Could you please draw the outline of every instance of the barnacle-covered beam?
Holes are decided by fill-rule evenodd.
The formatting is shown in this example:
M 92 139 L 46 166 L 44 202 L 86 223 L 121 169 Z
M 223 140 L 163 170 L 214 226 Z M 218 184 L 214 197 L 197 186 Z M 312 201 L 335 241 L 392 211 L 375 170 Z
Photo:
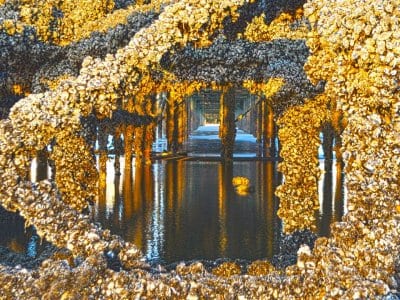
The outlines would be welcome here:
M 34 29 L 39 39 L 44 42 L 65 46 L 83 39 L 87 38 L 94 32 L 103 33 L 116 26 L 126 24 L 129 16 L 135 13 L 145 13 L 151 11 L 158 12 L 165 6 L 172 2 L 168 0 L 164 1 L 152 1 L 147 4 L 140 3 L 140 1 L 134 4 L 121 5 L 121 1 L 105 0 L 85 1 L 63 0 L 65 1 L 45 0 L 38 3 L 35 1 L 20 1 L 10 0 L 2 7 L 0 7 L 0 18 L 4 20 L 0 24 L 0 28 L 4 28 L 9 34 L 20 33 L 23 27 L 28 26 Z M 130 0 L 123 2 L 133 2 Z
M 263 43 L 254 43 L 243 40 L 230 41 L 219 35 L 210 47 L 202 49 L 196 49 L 192 47 L 187 47 L 164 55 L 161 61 L 161 67 L 173 73 L 179 80 L 190 80 L 210 83 L 214 82 L 222 85 L 228 83 L 240 85 L 244 82 L 250 80 L 257 82 L 266 82 L 272 78 L 281 78 L 285 79 L 285 84 L 275 96 L 277 100 L 272 104 L 275 112 L 279 115 L 289 106 L 303 103 L 305 98 L 310 98 L 323 91 L 323 83 L 315 86 L 311 84 L 303 70 L 309 51 L 303 40 L 294 40 L 280 39 Z
M 234 18 L 227 18 L 224 24 L 223 34 L 229 39 L 234 40 L 244 32 L 247 26 L 252 20 L 254 17 L 261 16 L 265 21 L 265 23 L 269 24 L 279 16 L 283 13 L 290 15 L 295 15 L 297 10 L 301 8 L 306 1 L 304 0 L 280 0 L 268 1 L 262 0 L 264 1 L 250 1 L 241 7 L 238 11 L 238 17 Z
M 57 45 L 45 43 L 39 40 L 33 28 L 29 27 L 22 27 L 21 32 L 10 36 L 6 31 L 0 29 L 0 46 L 2 50 L 0 53 L 0 98 L 2 101 L 12 96 L 13 92 L 12 86 L 15 84 L 21 84 L 25 86 L 26 92 L 39 92 L 44 91 L 52 85 L 47 82 L 50 80 L 58 80 L 62 76 L 68 75 L 73 76 L 78 75 L 84 58 L 88 56 L 104 58 L 105 55 L 114 53 L 120 48 L 126 45 L 136 32 L 150 24 L 158 15 L 157 13 L 151 11 L 143 13 L 139 12 L 134 12 L 127 17 L 127 22 L 114 27 L 103 33 L 94 32 L 88 37 L 72 43 L 67 46 L 63 47 Z
M 265 42 L 277 39 L 288 39 L 292 40 L 299 39 L 306 39 L 310 28 L 308 20 L 303 15 L 303 9 L 299 7 L 293 15 L 286 13 L 282 13 L 269 24 L 266 23 L 265 14 L 255 17 L 247 26 L 243 36 L 246 40 L 253 42 Z

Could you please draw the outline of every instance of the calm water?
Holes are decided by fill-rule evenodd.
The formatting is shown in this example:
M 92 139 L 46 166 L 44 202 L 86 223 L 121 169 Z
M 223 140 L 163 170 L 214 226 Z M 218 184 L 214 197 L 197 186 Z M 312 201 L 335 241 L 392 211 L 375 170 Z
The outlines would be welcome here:
M 222 257 L 248 259 L 270 258 L 277 253 L 279 241 L 282 237 L 282 223 L 277 216 L 279 201 L 274 195 L 275 188 L 282 182 L 281 175 L 276 171 L 277 162 L 256 160 L 236 161 L 229 167 L 218 161 L 197 161 L 189 157 L 176 160 L 156 160 L 153 165 L 138 167 L 131 170 L 124 170 L 124 158 L 120 156 L 121 174 L 116 176 L 114 168 L 115 157 L 108 158 L 106 169 L 98 171 L 106 174 L 106 181 L 99 189 L 99 200 L 91 210 L 93 221 L 99 222 L 106 228 L 139 246 L 150 262 L 166 264 L 183 260 L 202 259 L 216 259 Z M 340 220 L 344 212 L 343 174 L 337 169 L 334 161 L 332 171 L 323 175 L 319 183 L 320 209 L 317 213 L 317 235 L 329 236 L 329 227 L 332 222 Z M 24 230 L 24 220 L 17 215 L 1 212 L 0 217 L 0 244 L 18 252 L 25 252 L 34 257 L 40 249 L 39 240 L 32 229 Z M 232 185 L 232 179 L 236 176 L 248 177 L 253 191 L 245 196 L 237 195 Z M 32 165 L 32 180 L 40 180 L 50 175 L 46 165 L 38 166 Z M 324 160 L 320 160 L 320 167 L 324 169 Z
M 110 158 L 107 164 L 107 185 L 101 192 L 100 200 L 93 211 L 93 219 L 140 247 L 149 261 L 160 263 L 169 263 L 182 260 L 201 259 L 214 259 L 222 257 L 247 259 L 270 258 L 276 253 L 279 240 L 282 235 L 282 224 L 276 213 L 280 202 L 274 195 L 275 188 L 281 181 L 280 175 L 276 170 L 277 162 L 265 161 L 236 161 L 229 167 L 217 161 L 199 161 L 181 160 L 159 161 L 150 166 L 145 166 L 134 169 L 130 176 L 124 172 L 119 176 L 115 176 L 113 167 L 115 158 Z M 332 221 L 339 220 L 343 214 L 342 191 L 340 183 L 336 191 L 336 180 L 342 180 L 336 177 L 336 167 L 332 173 L 325 174 L 320 183 L 320 199 L 321 207 L 318 213 L 318 235 L 329 235 L 329 226 Z M 241 196 L 236 193 L 231 183 L 234 176 L 244 176 L 249 178 L 254 191 L 246 196 Z

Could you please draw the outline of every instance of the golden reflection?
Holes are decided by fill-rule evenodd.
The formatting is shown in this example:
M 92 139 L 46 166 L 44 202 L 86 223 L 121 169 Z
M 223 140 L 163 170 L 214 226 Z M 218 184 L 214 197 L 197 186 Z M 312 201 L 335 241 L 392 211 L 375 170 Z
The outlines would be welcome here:
M 335 165 L 336 169 L 336 176 L 335 180 L 336 182 L 335 186 L 334 199 L 334 208 L 333 221 L 340 221 L 344 213 L 344 206 L 345 208 L 344 201 L 344 181 L 343 164 L 341 161 L 337 161 Z
M 275 162 L 269 161 L 264 162 L 259 162 L 264 168 L 264 180 L 262 186 L 264 190 L 264 198 L 263 198 L 266 203 L 266 214 L 267 226 L 266 230 L 267 252 L 267 257 L 272 257 L 274 250 L 274 236 L 276 228 L 275 229 L 275 224 L 274 220 L 276 216 L 276 212 L 274 202 L 274 180 L 275 166 Z
M 154 180 L 152 171 L 152 167 L 148 165 L 136 164 L 135 168 L 135 174 L 132 195 L 133 193 L 132 210 L 132 214 L 129 216 L 125 216 L 127 220 L 134 218 L 135 225 L 135 229 L 131 241 L 135 243 L 139 248 L 143 249 L 145 243 L 147 239 L 146 235 L 147 227 L 147 220 L 148 220 L 152 210 L 154 195 Z
M 12 251 L 19 253 L 24 253 L 26 251 L 24 243 L 22 243 L 16 238 L 12 238 L 7 244 L 7 248 L 8 248 Z
M 133 186 L 132 169 L 131 165 L 130 167 L 125 165 L 124 169 L 123 178 L 123 189 L 122 187 L 123 201 L 124 204 L 123 209 L 123 219 L 127 219 L 131 218 L 134 212 L 134 207 Z M 136 173 L 135 175 L 135 181 L 136 179 Z
M 154 179 L 153 175 L 152 166 L 150 165 L 143 165 L 138 168 L 142 170 L 143 182 L 143 186 L 142 187 L 144 191 L 144 199 L 142 199 L 146 202 L 152 202 L 154 198 Z M 136 179 L 138 177 L 135 177 L 135 181 Z
M 176 187 L 176 162 L 171 161 L 171 162 L 166 163 L 166 194 L 167 204 L 168 210 L 175 210 L 175 201 L 177 192 Z
M 134 167 L 135 175 L 133 185 L 133 192 L 132 190 L 133 196 L 133 212 L 135 213 L 140 209 L 142 208 L 143 197 L 146 189 L 144 183 L 145 179 L 143 166 L 139 164 L 138 164 Z
M 229 163 L 226 164 L 221 162 L 218 166 L 218 209 L 219 231 L 220 231 L 219 236 L 219 249 L 222 256 L 226 255 L 228 244 L 227 219 L 226 203 L 228 200 L 228 196 L 227 192 L 231 189 L 232 185 L 233 175 L 233 165 Z
M 236 193 L 240 196 L 247 196 L 249 195 L 250 185 L 250 181 L 248 178 L 240 176 L 239 176 L 232 178 L 232 184 L 234 188 Z
M 123 190 L 123 180 L 121 183 L 121 174 L 116 172 L 115 163 L 114 161 L 114 178 L 113 182 L 108 183 L 111 184 L 114 190 L 114 201 L 112 211 L 112 217 L 113 226 L 118 227 L 120 226 L 122 219 L 122 214 L 120 214 L 120 208 L 123 207 L 123 199 L 124 199 L 121 192 L 121 186 Z M 120 161 L 120 156 L 115 155 L 115 161 Z
M 177 188 L 176 189 L 176 193 L 177 203 L 178 207 L 181 207 L 184 196 L 184 194 L 186 183 L 186 174 L 185 169 L 183 163 L 184 162 L 180 160 L 176 162 L 177 166 L 176 175 L 176 184 Z
M 98 205 L 103 209 L 105 209 L 106 205 L 106 191 L 107 183 L 106 179 L 107 175 L 107 159 L 108 161 L 107 152 L 105 151 L 101 151 L 99 155 L 99 165 L 98 169 L 99 174 L 98 183 Z
M 125 169 L 130 170 L 132 169 L 132 155 L 134 139 L 134 135 L 135 129 L 133 125 L 126 125 L 124 129 L 124 147 L 125 165 Z

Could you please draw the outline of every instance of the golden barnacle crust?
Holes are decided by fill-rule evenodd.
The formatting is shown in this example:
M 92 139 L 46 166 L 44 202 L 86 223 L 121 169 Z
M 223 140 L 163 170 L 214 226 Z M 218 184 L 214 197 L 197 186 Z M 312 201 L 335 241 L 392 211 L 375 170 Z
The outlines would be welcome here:
M 27 24 L 32 25 L 36 28 L 38 35 L 45 41 L 53 41 L 60 44 L 65 44 L 77 38 L 83 37 L 82 31 L 86 29 L 87 24 L 104 17 L 114 9 L 114 2 L 110 0 L 80 1 L 70 1 L 46 0 L 39 3 L 31 3 L 31 1 L 23 1 L 20 7 L 20 11 L 21 21 Z M 56 11 L 60 12 L 58 15 L 54 13 Z
M 9 35 L 21 34 L 22 33 L 24 28 L 24 24 L 23 23 L 16 20 L 6 19 L 1 21 L 0 22 L 0 31 L 3 30 Z
M 53 90 L 57 88 L 60 84 L 61 82 L 66 81 L 72 79 L 72 78 L 69 74 L 65 74 L 51 80 L 45 79 L 43 79 L 40 81 L 48 87 L 48 89 Z
M 280 154 L 283 160 L 278 166 L 278 170 L 284 174 L 284 183 L 276 189 L 276 194 L 280 199 L 280 207 L 277 214 L 282 218 L 284 225 L 284 232 L 290 233 L 299 229 L 315 229 L 315 210 L 319 208 L 317 184 L 321 174 L 321 171 L 318 164 L 318 148 L 321 143 L 319 136 L 321 128 L 324 123 L 329 121 L 329 110 L 327 104 L 327 98 L 323 95 L 307 101 L 302 105 L 291 107 L 278 119 L 277 123 L 279 126 L 279 138 L 282 144 Z
M 88 205 L 88 200 L 92 200 L 96 199 L 97 193 L 96 184 L 97 186 L 98 176 L 94 161 L 88 146 L 83 138 L 69 133 L 60 132 L 56 136 L 55 144 L 51 153 L 50 157 L 55 163 L 56 168 L 55 181 L 64 201 L 70 206 L 78 211 L 80 211 Z
M 253 42 L 262 42 L 271 41 L 275 39 L 280 39 L 284 38 L 291 39 L 303 39 L 307 38 L 308 33 L 309 29 L 307 20 L 303 16 L 303 9 L 298 9 L 294 15 L 286 13 L 282 13 L 276 18 L 268 25 L 265 22 L 265 14 L 260 15 L 255 17 L 247 26 L 243 36 L 246 39 Z
M 347 127 L 343 134 L 343 155 L 346 162 L 349 196 L 349 211 L 359 211 L 366 218 L 382 218 L 386 212 L 388 217 L 393 214 L 395 202 L 399 195 L 398 178 L 399 168 L 397 151 L 399 142 L 398 115 L 399 92 L 396 88 L 400 61 L 398 57 L 400 42 L 397 19 L 399 18 L 398 1 L 368 1 L 367 5 L 354 6 L 350 5 L 344 6 L 342 10 L 337 10 L 334 3 L 327 5 L 311 0 L 305 7 L 305 14 L 311 22 L 313 30 L 307 43 L 312 52 L 307 68 L 308 75 L 314 80 L 323 79 L 327 81 L 326 95 L 337 98 L 339 109 L 343 110 L 348 122 Z M 331 13 L 332 8 L 339 15 L 343 26 L 338 23 Z M 386 207 L 384 209 L 371 210 L 372 201 L 375 205 Z
M 7 19 L 0 23 L 0 29 L 5 29 L 6 32 L 11 35 L 22 32 L 24 26 L 29 25 L 35 28 L 40 39 L 46 42 L 51 42 L 63 46 L 69 45 L 72 42 L 76 42 L 82 39 L 87 38 L 95 31 L 104 32 L 120 24 L 127 24 L 127 17 L 137 12 L 138 13 L 151 11 L 160 12 L 162 5 L 172 4 L 173 0 L 159 1 L 152 1 L 148 4 L 138 3 L 127 7 L 123 9 L 118 9 L 114 10 L 114 2 L 111 0 L 79 1 L 67 0 L 68 1 L 52 0 L 46 0 L 39 3 L 28 1 L 20 1 L 17 5 L 20 17 L 19 20 L 13 20 Z
M 265 82 L 256 82 L 252 80 L 247 80 L 243 82 L 243 87 L 247 89 L 250 93 L 254 94 L 258 94 L 258 95 L 268 99 L 269 98 L 276 94 L 282 87 L 285 83 L 284 79 L 282 78 L 272 78 Z
M 223 277 L 229 277 L 235 275 L 237 275 L 241 273 L 241 269 L 239 265 L 233 262 L 224 262 L 217 267 L 212 270 L 212 274 Z
M 255 276 L 264 276 L 270 274 L 270 273 L 275 271 L 275 269 L 272 264 L 267 261 L 257 260 L 256 260 L 249 265 L 247 269 L 247 274 Z
M 151 11 L 160 12 L 162 5 L 168 5 L 174 2 L 171 0 L 165 0 L 163 1 L 152 1 L 148 4 L 142 4 L 138 3 L 134 5 L 131 5 L 124 9 L 118 9 L 104 15 L 97 16 L 97 18 L 92 19 L 85 23 L 80 26 L 74 26 L 73 30 L 74 30 L 73 34 L 69 35 L 65 34 L 64 38 L 58 42 L 62 45 L 68 45 L 69 43 L 78 41 L 84 38 L 88 38 L 93 31 L 105 32 L 111 28 L 115 27 L 119 24 L 126 24 L 128 16 L 129 16 L 136 12 L 142 12 L 140 13 Z M 75 19 L 73 19 L 71 23 L 75 24 Z
M 400 142 L 399 119 L 399 92 L 396 88 L 399 69 L 398 51 L 400 42 L 398 18 L 400 14 L 398 9 L 399 1 L 366 1 L 361 4 L 356 1 L 309 1 L 304 7 L 305 16 L 311 21 L 312 30 L 307 41 L 311 54 L 306 69 L 310 78 L 316 82 L 321 79 L 327 81 L 325 93 L 329 98 L 337 100 L 337 108 L 342 111 L 347 121 L 347 125 L 342 135 L 342 152 L 346 167 L 347 195 L 349 213 L 343 218 L 343 222 L 334 224 L 332 241 L 340 247 L 334 252 L 331 247 L 322 261 L 325 265 L 329 259 L 341 261 L 347 266 L 352 260 L 352 269 L 356 268 L 359 277 L 370 282 L 356 285 L 353 272 L 346 272 L 335 264 L 335 271 L 342 276 L 339 281 L 341 285 L 332 281 L 339 277 L 331 277 L 328 283 L 332 288 L 329 297 L 371 297 L 371 295 L 385 293 L 384 286 L 371 283 L 373 277 L 388 285 L 393 271 L 393 259 L 399 255 L 399 249 L 390 242 L 386 245 L 391 249 L 384 249 L 388 237 L 399 240 L 398 213 L 396 209 L 400 198 L 399 175 L 399 146 Z

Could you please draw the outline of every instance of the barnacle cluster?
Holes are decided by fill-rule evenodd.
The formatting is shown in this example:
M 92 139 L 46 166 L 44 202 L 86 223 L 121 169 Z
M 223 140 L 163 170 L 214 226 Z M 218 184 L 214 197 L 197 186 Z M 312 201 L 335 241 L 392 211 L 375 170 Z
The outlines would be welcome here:
M 287 13 L 283 13 L 273 20 L 270 24 L 266 24 L 264 14 L 254 17 L 251 23 L 248 24 L 244 33 L 244 37 L 248 40 L 254 42 L 269 41 L 280 38 L 295 39 L 305 39 L 309 30 L 307 24 L 307 19 L 303 18 L 303 9 L 298 9 L 294 16 Z
M 213 33 L 223 31 L 227 17 L 232 24 L 241 19 L 239 7 L 247 7 L 244 0 L 183 0 L 166 4 L 158 18 L 149 17 L 152 23 L 136 32 L 127 45 L 108 55 L 87 57 L 82 62 L 79 73 L 64 79 L 52 90 L 27 96 L 14 105 L 7 119 L 0 122 L 0 201 L 5 208 L 19 212 L 29 224 L 34 224 L 39 235 L 61 248 L 68 248 L 73 258 L 54 257 L 45 261 L 38 270 L 29 270 L 0 266 L 1 297 L 5 299 L 59 298 L 68 299 L 95 297 L 129 299 L 136 297 L 169 298 L 173 297 L 276 298 L 344 298 L 374 298 L 398 287 L 394 274 L 400 251 L 400 107 L 398 83 L 400 37 L 398 0 L 340 1 L 311 0 L 304 6 L 304 16 L 310 23 L 307 44 L 311 53 L 305 69 L 312 82 L 326 81 L 324 94 L 314 97 L 322 88 L 311 88 L 307 79 L 299 67 L 307 51 L 298 59 L 286 53 L 283 59 L 276 58 L 277 53 L 285 53 L 285 40 L 249 47 L 250 42 L 227 41 Z M 120 107 L 132 114 L 157 118 L 159 109 L 154 101 L 155 94 L 169 93 L 168 109 L 173 130 L 170 134 L 183 137 L 180 122 L 185 119 L 183 107 L 184 96 L 206 87 L 223 89 L 222 103 L 230 89 L 230 81 L 244 83 L 247 87 L 272 100 L 271 104 L 279 118 L 283 163 L 279 166 L 285 177 L 285 183 L 278 191 L 281 201 L 280 214 L 284 220 L 286 231 L 312 227 L 318 177 L 320 173 L 316 159 L 319 131 L 324 122 L 337 120 L 342 112 L 348 123 L 342 135 L 348 194 L 348 212 L 342 221 L 332 225 L 332 238 L 318 238 L 312 251 L 307 245 L 299 248 L 297 264 L 279 272 L 265 262 L 254 263 L 248 268 L 249 275 L 241 275 L 241 268 L 233 263 L 221 264 L 210 274 L 201 263 L 179 265 L 171 273 L 150 274 L 138 248 L 91 223 L 88 217 L 80 212 L 97 193 L 94 188 L 97 174 L 82 118 L 93 116 L 101 122 L 112 119 Z M 148 161 L 154 123 L 120 126 L 115 129 L 114 136 L 125 135 L 125 154 L 136 152 L 144 161 Z M 243 58 L 252 61 L 266 49 L 280 49 L 268 57 L 268 65 L 258 78 L 244 76 L 228 68 L 238 63 L 234 60 L 216 60 L 212 48 L 224 58 L 231 46 L 234 52 L 243 49 Z M 27 170 L 33 157 L 48 146 L 52 148 L 49 156 L 55 163 L 55 179 L 31 183 Z M 182 74 L 203 74 L 189 71 L 189 66 L 174 56 L 173 50 L 183 55 L 188 53 L 204 62 L 207 58 L 216 63 L 218 72 L 203 77 L 198 81 Z M 45 38 L 56 37 L 48 28 L 50 16 L 35 20 Z M 92 5 L 99 5 L 101 15 L 112 11 L 112 3 L 94 1 Z M 292 100 L 290 95 L 305 86 L 309 100 L 300 97 Z M 291 50 L 304 46 L 304 42 L 293 40 Z M 18 23 L 8 23 L 6 32 L 10 34 Z M 105 156 L 103 151 L 100 155 L 100 168 L 104 168 Z M 276 87 L 276 94 L 266 88 L 269 84 Z M 176 71 L 172 62 L 185 67 Z M 215 37 L 216 44 L 206 49 L 195 49 L 211 45 Z M 282 16 L 280 21 L 286 22 L 288 16 Z
M 77 76 L 82 65 L 83 59 L 88 56 L 104 58 L 106 54 L 114 54 L 120 48 L 126 46 L 131 38 L 142 28 L 148 25 L 158 16 L 158 12 L 150 9 L 142 11 L 138 10 L 129 11 L 126 21 L 113 27 L 114 23 L 108 24 L 108 32 L 94 32 L 86 38 L 82 38 L 65 46 L 60 46 L 53 43 L 43 43 L 33 27 L 23 24 L 22 32 L 11 35 L 0 26 L 0 41 L 1 45 L 0 60 L 0 101 L 4 101 L 9 96 L 21 98 L 12 90 L 14 85 L 21 85 L 25 94 L 43 92 L 50 88 L 54 88 L 60 83 L 60 79 L 64 79 L 70 76 Z M 8 2 L 3 12 L 0 8 L 0 25 L 3 21 L 18 24 L 20 15 L 8 12 Z M 103 18 L 98 18 L 98 24 L 103 24 Z M 121 10 L 116 10 L 115 13 Z
M 278 169 L 284 174 L 284 183 L 277 188 L 276 195 L 281 198 L 278 214 L 283 220 L 285 232 L 289 232 L 300 229 L 315 229 L 315 210 L 319 208 L 317 184 L 321 173 L 318 161 L 318 148 L 320 144 L 320 139 L 319 135 L 322 125 L 329 120 L 329 112 L 326 101 L 326 97 L 322 95 L 306 102 L 305 104 L 289 108 L 278 121 L 279 131 L 279 138 L 282 144 L 282 148 L 280 154 L 284 161 L 278 165 Z

